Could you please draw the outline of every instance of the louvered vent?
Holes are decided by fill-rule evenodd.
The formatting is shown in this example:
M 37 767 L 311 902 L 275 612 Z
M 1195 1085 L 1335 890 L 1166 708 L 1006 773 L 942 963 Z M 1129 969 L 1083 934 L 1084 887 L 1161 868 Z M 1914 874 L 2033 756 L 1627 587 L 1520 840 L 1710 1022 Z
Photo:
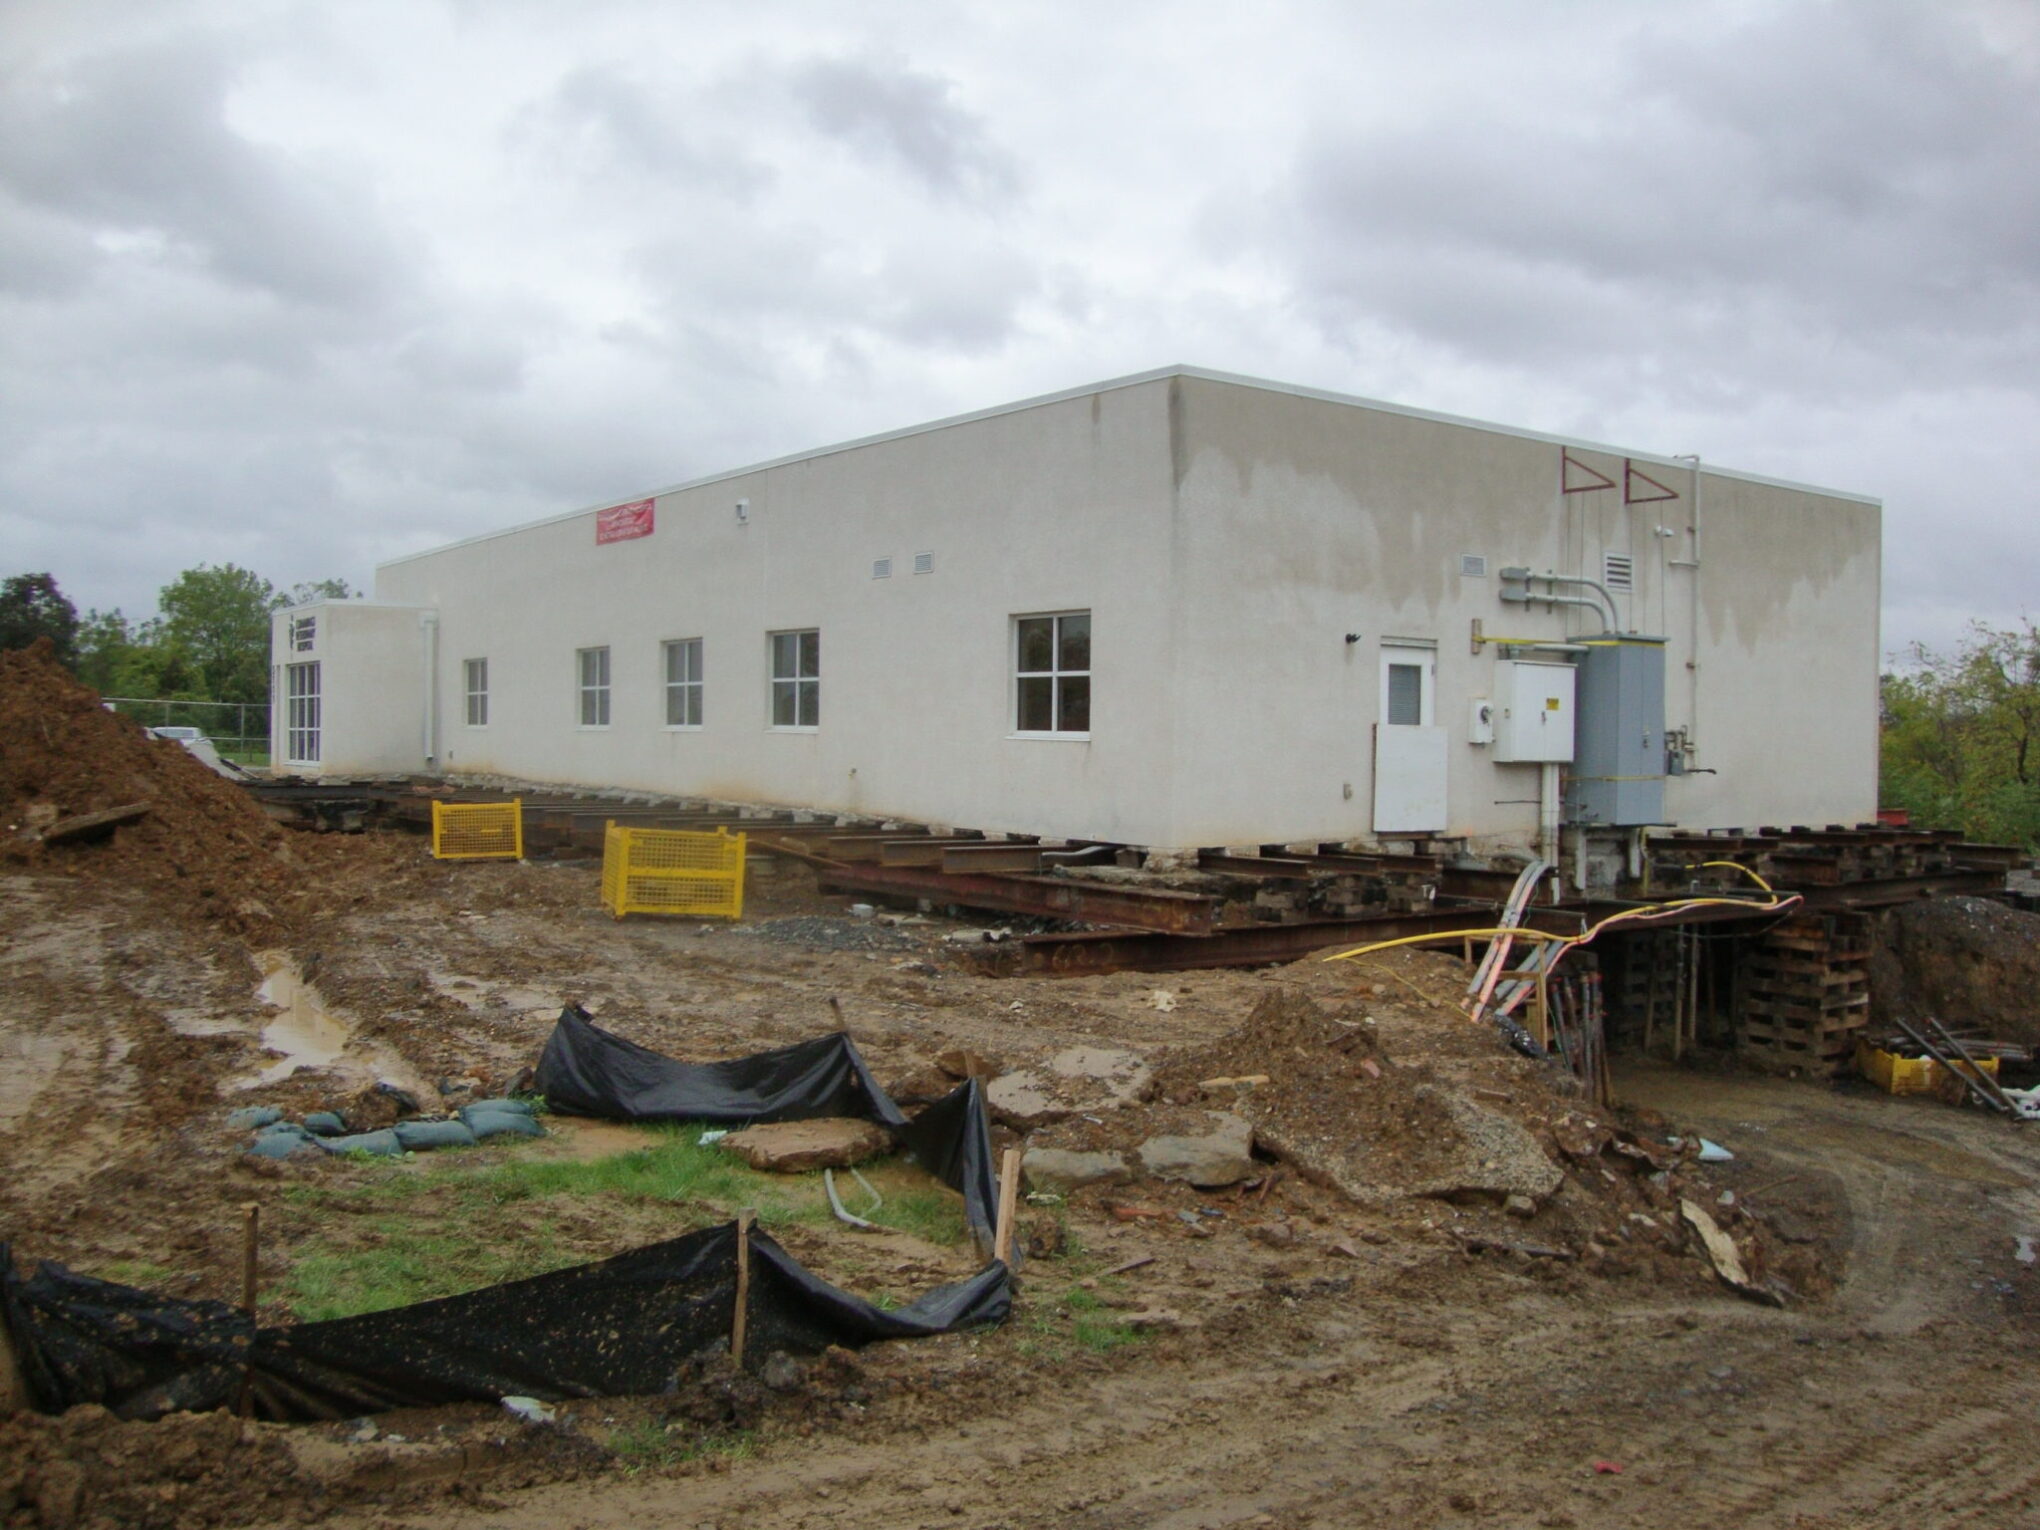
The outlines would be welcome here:
M 892 560 L 887 557 L 874 560 L 872 566 L 872 578 L 881 579 L 892 577 Z
M 932 573 L 934 565 L 934 556 L 932 552 L 919 552 L 914 555 L 913 564 L 913 573 L 918 574 L 925 574 Z
M 1613 553 L 1604 555 L 1604 573 L 1603 582 L 1609 590 L 1630 591 L 1634 588 L 1634 566 L 1632 557 Z
M 1486 578 L 1488 573 L 1486 557 L 1482 555 L 1465 554 L 1460 557 L 1460 572 L 1463 577 L 1476 578 Z

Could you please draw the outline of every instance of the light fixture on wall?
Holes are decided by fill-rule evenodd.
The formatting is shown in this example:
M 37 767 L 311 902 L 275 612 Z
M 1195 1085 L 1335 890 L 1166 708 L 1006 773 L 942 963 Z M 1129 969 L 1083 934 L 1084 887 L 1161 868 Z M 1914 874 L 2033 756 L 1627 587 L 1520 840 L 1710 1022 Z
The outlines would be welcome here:
M 748 498 L 741 498 L 736 500 L 734 505 L 735 519 L 739 525 L 748 524 L 750 507 L 750 502 Z
M 1361 641 L 1361 634 L 1357 632 L 1349 632 L 1344 635 L 1344 640 L 1347 645 L 1355 645 Z

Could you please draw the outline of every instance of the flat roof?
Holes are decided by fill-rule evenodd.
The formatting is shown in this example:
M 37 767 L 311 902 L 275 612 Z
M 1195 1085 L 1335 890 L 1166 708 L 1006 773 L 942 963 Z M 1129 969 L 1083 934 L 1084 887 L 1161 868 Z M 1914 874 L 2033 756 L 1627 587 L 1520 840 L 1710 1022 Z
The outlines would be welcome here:
M 465 538 L 379 563 L 378 568 L 389 567 L 471 545 L 592 514 L 617 505 L 705 487 L 781 467 L 1102 393 L 1180 377 L 1283 394 L 1620 457 L 1684 471 L 1692 468 L 1689 459 L 1629 450 L 1601 443 L 1321 389 L 1178 364 L 1063 390 L 765 460 L 635 494 L 628 494 Z M 1701 463 L 1705 474 L 1881 507 L 1881 498 Z

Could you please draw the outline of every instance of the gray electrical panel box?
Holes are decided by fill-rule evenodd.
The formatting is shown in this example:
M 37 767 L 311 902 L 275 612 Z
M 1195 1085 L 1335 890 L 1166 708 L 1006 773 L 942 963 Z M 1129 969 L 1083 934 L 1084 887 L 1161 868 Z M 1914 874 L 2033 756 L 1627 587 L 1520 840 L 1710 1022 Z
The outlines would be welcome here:
M 1577 664 L 1575 755 L 1565 788 L 1565 822 L 1578 825 L 1635 826 L 1664 823 L 1665 733 L 1665 639 L 1631 634 L 1603 634 L 1578 640 L 1587 645 Z

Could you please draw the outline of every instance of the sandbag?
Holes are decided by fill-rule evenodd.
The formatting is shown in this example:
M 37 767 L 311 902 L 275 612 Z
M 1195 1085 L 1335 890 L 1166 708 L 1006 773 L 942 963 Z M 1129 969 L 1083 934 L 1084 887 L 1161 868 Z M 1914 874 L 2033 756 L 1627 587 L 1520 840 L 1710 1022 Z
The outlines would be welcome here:
M 400 1146 L 406 1151 L 418 1151 L 449 1147 L 466 1147 L 475 1145 L 478 1136 L 460 1120 L 418 1121 L 399 1121 L 392 1129 Z
M 526 1112 L 491 1109 L 469 1106 L 459 1112 L 460 1123 L 472 1132 L 474 1140 L 483 1140 L 505 1134 L 533 1138 L 544 1136 L 544 1130 L 534 1116 Z
M 347 1130 L 344 1120 L 336 1113 L 328 1111 L 307 1113 L 303 1121 L 304 1127 L 315 1136 L 326 1137 L 335 1137 L 345 1135 Z

